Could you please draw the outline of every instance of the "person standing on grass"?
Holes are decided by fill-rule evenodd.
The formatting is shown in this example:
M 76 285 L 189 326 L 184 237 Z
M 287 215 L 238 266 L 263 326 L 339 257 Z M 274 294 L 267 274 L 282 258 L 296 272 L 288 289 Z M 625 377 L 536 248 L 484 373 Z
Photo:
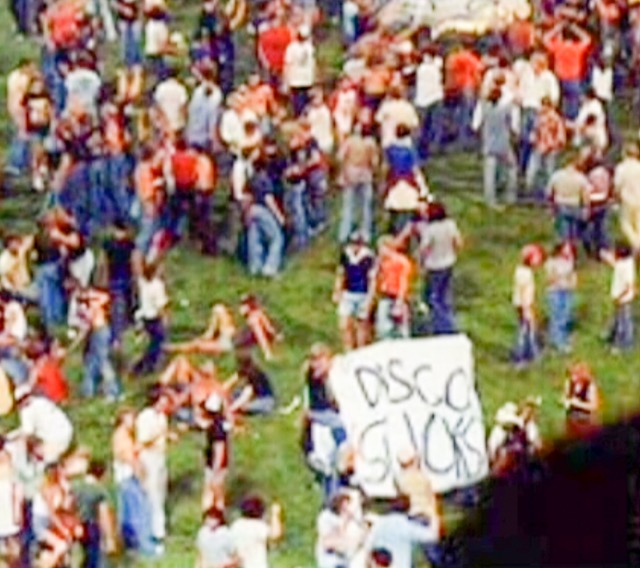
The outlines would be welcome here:
M 513 353 L 513 360 L 516 365 L 521 367 L 533 361 L 538 357 L 540 349 L 537 334 L 537 327 L 535 303 L 535 286 L 534 269 L 541 266 L 544 259 L 544 251 L 537 245 L 530 244 L 525 246 L 521 252 L 521 260 L 515 270 L 513 289 L 513 304 L 516 310 L 518 318 L 518 329 L 516 343 Z
M 387 235 L 380 238 L 378 244 L 378 255 L 376 271 L 377 293 L 378 297 L 375 326 L 377 339 L 400 338 L 406 338 L 410 337 L 411 318 L 409 302 L 410 282 L 413 270 L 411 261 L 404 251 L 402 246 L 398 245 L 393 237 Z
M 607 339 L 611 345 L 612 353 L 618 353 L 622 350 L 628 350 L 633 346 L 634 336 L 634 331 L 632 311 L 632 304 L 637 294 L 636 277 L 636 265 L 633 252 L 626 243 L 618 242 L 615 247 L 613 258 L 606 257 L 613 269 L 610 295 L 614 305 L 614 314 L 613 323 Z
M 575 264 L 574 248 L 569 242 L 556 244 L 550 256 L 545 263 L 545 270 L 547 281 L 547 296 L 549 311 L 549 336 L 551 345 L 561 353 L 568 353 L 572 350 L 569 339 L 574 302 L 574 296 L 577 285 L 577 275 Z
M 593 258 L 600 259 L 603 252 L 609 249 L 608 214 L 612 199 L 613 177 L 610 169 L 603 160 L 590 151 L 585 160 L 585 167 L 591 190 L 589 196 L 589 215 L 581 231 L 582 243 L 587 254 Z
M 151 516 L 151 531 L 155 554 L 159 555 L 164 553 L 164 540 L 166 536 L 166 501 L 168 490 L 167 448 L 170 436 L 168 417 L 171 413 L 172 403 L 169 394 L 157 388 L 152 390 L 148 406 L 141 411 L 137 417 L 135 426 L 137 442 L 139 446 L 139 457 L 143 472 L 142 476 L 143 486 L 150 506 Z
M 535 199 L 540 199 L 544 194 L 544 190 L 539 189 L 545 187 L 556 168 L 558 154 L 564 149 L 567 143 L 567 134 L 563 118 L 554 107 L 549 97 L 544 97 L 534 119 L 529 141 L 531 149 L 526 167 L 525 181 L 528 194 Z M 538 183 L 542 173 L 542 183 Z
M 122 387 L 113 362 L 111 325 L 109 319 L 110 297 L 107 291 L 91 287 L 81 290 L 78 294 L 78 303 L 80 311 L 86 319 L 88 324 L 88 341 L 84 356 L 84 365 L 85 369 L 82 388 L 84 397 L 95 397 L 100 381 L 108 401 L 117 401 L 122 395 Z
M 156 371 L 160 365 L 163 352 L 163 347 L 166 337 L 166 312 L 169 302 L 165 283 L 160 274 L 160 267 L 152 263 L 146 263 L 138 280 L 138 292 L 139 306 L 136 317 L 143 325 L 149 339 L 146 350 L 142 357 L 133 367 L 133 374 L 137 376 L 146 374 Z
M 268 555 L 269 546 L 276 543 L 283 538 L 284 532 L 282 517 L 282 508 L 279 503 L 273 503 L 270 509 L 269 520 L 265 520 L 265 504 L 261 497 L 255 496 L 247 496 L 242 501 L 240 507 L 241 517 L 234 522 L 231 527 L 231 533 L 240 561 L 240 567 L 245 568 L 269 568 Z
M 626 143 L 623 152 L 623 158 L 616 167 L 614 173 L 614 194 L 620 203 L 620 229 L 635 253 L 640 252 L 640 147 L 637 141 Z
M 223 511 L 225 507 L 225 479 L 228 471 L 230 448 L 230 435 L 231 425 L 226 418 L 223 397 L 213 392 L 205 401 L 203 407 L 203 425 L 206 431 L 205 460 L 205 483 L 202 502 L 204 512 L 213 507 Z
M 575 243 L 579 236 L 579 229 L 582 222 L 586 218 L 590 199 L 591 185 L 584 172 L 583 159 L 575 153 L 568 157 L 565 166 L 553 173 L 547 187 L 547 196 L 553 206 L 557 236 L 560 240 Z
M 375 292 L 375 258 L 371 249 L 367 246 L 363 235 L 359 232 L 354 232 L 342 252 L 334 286 L 333 300 L 338 306 L 338 313 L 344 349 L 349 350 L 363 346 L 368 343 L 370 334 L 369 321 L 372 297 Z
M 463 239 L 455 221 L 449 217 L 443 204 L 436 202 L 428 204 L 423 202 L 418 221 L 408 225 L 398 238 L 399 243 L 405 242 L 415 234 L 419 240 L 419 256 L 425 280 L 424 299 L 429 308 L 431 333 L 438 335 L 457 333 L 452 287 L 453 269 L 457 261 L 457 256 L 463 246 Z
M 515 203 L 517 198 L 518 170 L 513 140 L 519 129 L 519 119 L 517 108 L 508 97 L 503 96 L 504 77 L 500 76 L 496 86 L 491 89 L 486 100 L 479 101 L 474 111 L 472 125 L 473 130 L 481 133 L 484 170 L 484 195 L 486 204 L 494 208 L 497 204 L 496 186 L 501 175 L 506 175 L 506 201 L 510 204 Z

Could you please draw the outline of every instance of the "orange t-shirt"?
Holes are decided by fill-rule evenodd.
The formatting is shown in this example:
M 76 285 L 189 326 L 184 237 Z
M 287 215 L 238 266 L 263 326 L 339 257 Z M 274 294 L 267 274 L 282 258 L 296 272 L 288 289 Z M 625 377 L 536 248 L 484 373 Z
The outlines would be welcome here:
M 287 48 L 293 39 L 292 32 L 288 26 L 274 26 L 259 34 L 258 41 L 259 50 L 263 57 L 264 61 L 272 72 L 279 74 L 283 72 L 285 53 Z
M 467 50 L 463 50 L 450 55 L 447 61 L 446 70 L 446 80 L 448 89 L 457 92 L 469 89 L 477 90 L 481 82 L 483 65 L 481 60 L 474 52 Z
M 553 57 L 555 73 L 560 80 L 565 81 L 580 80 L 584 78 L 587 70 L 587 59 L 590 48 L 590 42 L 566 41 L 561 38 L 556 38 L 547 44 L 547 48 Z
M 412 266 L 411 262 L 406 255 L 394 252 L 384 254 L 380 257 L 378 272 L 378 287 L 381 294 L 394 298 L 406 299 L 409 291 L 409 283 L 412 272 Z
M 533 25 L 530 21 L 522 20 L 515 20 L 509 27 L 507 33 L 509 42 L 514 50 L 519 53 L 525 52 L 533 47 L 535 42 L 535 30 Z
M 198 155 L 192 150 L 187 149 L 182 151 L 176 151 L 172 157 L 172 166 L 176 189 L 181 190 L 191 190 L 196 187 L 198 180 Z

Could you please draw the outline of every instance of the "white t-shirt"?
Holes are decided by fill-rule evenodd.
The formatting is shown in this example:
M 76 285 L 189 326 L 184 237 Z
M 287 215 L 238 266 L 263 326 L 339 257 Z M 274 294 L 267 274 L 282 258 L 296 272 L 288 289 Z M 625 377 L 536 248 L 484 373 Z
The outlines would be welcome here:
M 596 65 L 593 69 L 592 74 L 592 86 L 598 98 L 609 103 L 613 98 L 613 71 L 610 67 L 602 68 Z
M 143 319 L 150 320 L 158 318 L 169 301 L 166 290 L 166 286 L 162 279 L 156 277 L 149 280 L 142 278 L 138 278 L 139 306 L 138 315 Z
M 513 305 L 519 308 L 530 307 L 534 304 L 535 298 L 535 282 L 533 270 L 529 266 L 519 265 L 516 269 L 514 275 Z
M 321 150 L 326 153 L 330 153 L 333 149 L 334 143 L 333 122 L 330 110 L 325 104 L 318 106 L 309 106 L 307 109 L 307 117 L 311 127 L 311 133 L 317 142 Z
M 145 26 L 145 55 L 150 56 L 158 56 L 163 54 L 169 41 L 169 29 L 167 24 L 165 21 L 157 19 L 149 19 Z
M 614 266 L 611 288 L 611 297 L 616 300 L 621 304 L 625 304 L 631 302 L 635 297 L 635 291 L 636 269 L 634 257 L 630 257 L 616 260 Z
M 417 68 L 416 73 L 416 92 L 414 101 L 416 106 L 420 108 L 425 108 L 435 103 L 444 99 L 443 66 L 443 61 L 441 57 L 437 56 L 433 57 L 429 56 L 425 56 Z
M 316 548 L 315 552 L 317 565 L 324 568 L 337 567 L 346 564 L 346 560 L 334 552 L 330 552 L 322 543 L 325 538 L 335 535 L 343 532 L 342 521 L 339 516 L 330 510 L 326 509 L 319 513 L 316 524 L 317 536 Z
M 68 101 L 78 101 L 89 113 L 95 113 L 97 109 L 97 102 L 102 84 L 101 78 L 95 71 L 85 68 L 77 68 L 70 72 L 65 79 L 65 87 L 67 91 Z
M 40 440 L 46 444 L 61 444 L 70 443 L 73 436 L 73 425 L 62 409 L 61 409 L 48 399 L 38 396 L 32 396 L 30 400 L 19 410 L 21 430 L 24 435 L 29 436 L 33 436 Z
M 28 322 L 22 305 L 18 302 L 14 301 L 10 301 L 5 306 L 5 312 L 4 316 L 5 320 L 5 331 L 12 337 L 19 341 L 26 339 L 28 332 Z
M 2 479 L 0 482 L 0 539 L 15 536 L 20 532 L 21 528 L 17 514 L 17 508 L 19 505 L 22 493 L 20 488 L 16 482 L 11 479 Z
M 315 52 L 314 47 L 311 41 L 293 41 L 287 48 L 285 53 L 284 68 L 284 75 L 288 86 L 292 88 L 302 88 L 314 86 L 315 78 Z
M 154 95 L 154 99 L 156 103 L 165 116 L 171 130 L 177 131 L 185 127 L 185 110 L 189 99 L 186 87 L 176 79 L 171 78 L 164 81 L 157 86 Z
M 268 544 L 269 528 L 265 521 L 258 519 L 240 518 L 233 523 L 231 527 L 232 536 L 243 568 L 268 568 Z
M 387 99 L 381 104 L 375 117 L 376 122 L 380 124 L 381 130 L 381 143 L 383 148 L 388 147 L 396 141 L 396 127 L 403 124 L 412 130 L 418 127 L 419 123 L 419 119 L 416 110 L 410 102 L 404 99 Z
M 168 420 L 166 415 L 159 412 L 153 407 L 147 407 L 140 412 L 136 420 L 136 440 L 148 449 L 164 452 L 166 449 L 168 429 Z

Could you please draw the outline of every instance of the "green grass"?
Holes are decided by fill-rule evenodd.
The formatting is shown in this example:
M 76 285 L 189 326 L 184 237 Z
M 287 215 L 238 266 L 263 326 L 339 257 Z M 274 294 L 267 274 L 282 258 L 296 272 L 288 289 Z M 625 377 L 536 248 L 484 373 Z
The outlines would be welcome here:
M 611 315 L 608 299 L 609 271 L 600 264 L 581 262 L 576 311 L 578 323 L 574 355 L 568 358 L 546 353 L 541 362 L 522 372 L 515 372 L 508 362 L 508 353 L 514 338 L 516 320 L 510 302 L 512 273 L 521 245 L 533 241 L 551 244 L 553 237 L 549 212 L 543 209 L 517 208 L 500 213 L 487 210 L 480 201 L 481 165 L 476 157 L 451 155 L 433 160 L 427 175 L 434 193 L 445 201 L 467 241 L 455 274 L 456 301 L 461 328 L 474 340 L 478 383 L 488 425 L 498 406 L 507 400 L 519 400 L 532 393 L 543 396 L 540 421 L 543 436 L 549 441 L 563 434 L 563 413 L 558 401 L 568 363 L 582 358 L 592 365 L 603 390 L 605 419 L 610 422 L 635 410 L 640 379 L 640 362 L 634 354 L 618 358 L 610 356 L 599 338 Z M 171 337 L 178 340 L 199 333 L 205 326 L 211 303 L 219 301 L 235 304 L 242 293 L 256 292 L 285 332 L 287 341 L 277 351 L 277 359 L 269 366 L 280 401 L 287 403 L 302 387 L 300 368 L 310 343 L 321 340 L 338 347 L 337 320 L 330 300 L 337 249 L 334 231 L 326 235 L 308 251 L 289 260 L 283 278 L 276 282 L 252 281 L 238 264 L 226 259 L 205 258 L 184 247 L 171 253 L 168 263 L 168 285 L 175 306 L 171 315 Z M 303 462 L 299 448 L 299 415 L 274 417 L 250 421 L 249 431 L 234 438 L 232 474 L 229 483 L 231 506 L 248 490 L 283 502 L 287 537 L 273 552 L 272 565 L 278 568 L 307 567 L 313 565 L 314 524 L 320 497 Z M 166 557 L 156 564 L 162 567 L 193 566 L 193 542 L 199 523 L 199 499 L 201 483 L 201 437 L 191 433 L 170 450 L 170 533 Z M 112 409 L 100 401 L 83 402 L 74 399 L 68 408 L 77 427 L 78 441 L 92 448 L 98 457 L 108 458 L 113 416 Z M 0 200 L 0 227 L 28 230 L 40 206 L 37 200 L 23 192 Z M 11 33 L 7 8 L 2 6 L 0 29 L 0 71 L 4 78 L 22 56 L 36 56 L 34 44 L 17 42 Z M 321 61 L 335 64 L 341 53 L 335 41 L 321 45 Z M 240 49 L 241 74 L 246 72 L 252 57 L 244 37 Z M 78 356 L 69 361 L 68 374 L 76 384 L 81 374 Z M 144 384 L 127 384 L 127 389 L 139 403 Z M 0 135 L 6 144 L 10 135 L 5 113 L 0 121 Z M 194 7 L 181 11 L 180 23 L 192 21 Z M 139 351 L 129 335 L 127 351 Z M 231 361 L 221 360 L 221 368 L 230 369 Z M 179 300 L 187 298 L 190 303 L 183 307 Z M 5 91 L 0 92 L 3 109 Z

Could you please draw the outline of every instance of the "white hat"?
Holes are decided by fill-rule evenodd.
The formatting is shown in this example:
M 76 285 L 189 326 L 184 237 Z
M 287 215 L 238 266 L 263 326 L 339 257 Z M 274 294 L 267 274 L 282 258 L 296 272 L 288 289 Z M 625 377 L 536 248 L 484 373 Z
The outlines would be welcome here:
M 204 406 L 205 410 L 210 411 L 208 412 L 215 413 L 219 412 L 222 408 L 222 401 L 221 397 L 217 394 L 213 392 L 206 400 Z
M 409 464 L 415 460 L 417 456 L 417 454 L 414 448 L 410 446 L 405 446 L 398 451 L 397 456 L 397 461 L 401 466 L 405 466 Z
M 496 413 L 495 418 L 496 423 L 506 426 L 507 425 L 515 425 L 521 427 L 523 426 L 523 422 L 518 412 L 518 406 L 512 402 L 508 402 L 501 406 Z
M 27 397 L 32 394 L 32 387 L 28 384 L 21 384 L 15 388 L 14 393 L 14 400 L 17 402 L 21 401 Z

